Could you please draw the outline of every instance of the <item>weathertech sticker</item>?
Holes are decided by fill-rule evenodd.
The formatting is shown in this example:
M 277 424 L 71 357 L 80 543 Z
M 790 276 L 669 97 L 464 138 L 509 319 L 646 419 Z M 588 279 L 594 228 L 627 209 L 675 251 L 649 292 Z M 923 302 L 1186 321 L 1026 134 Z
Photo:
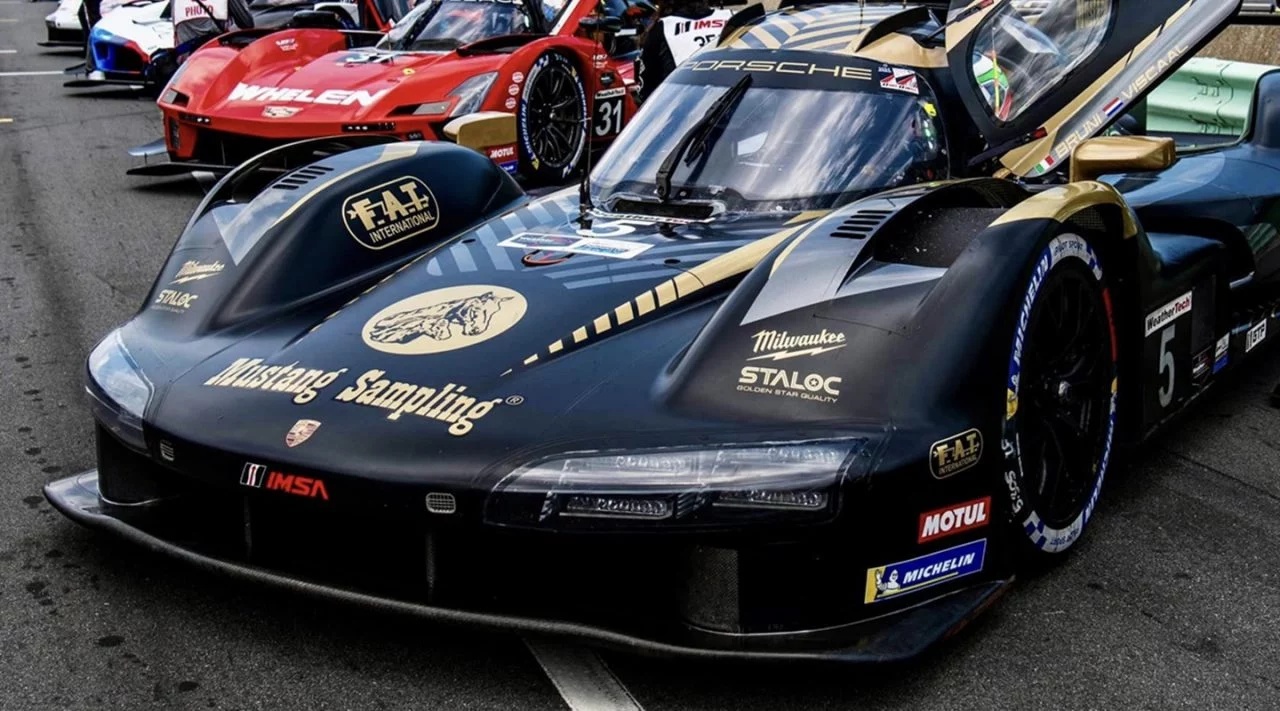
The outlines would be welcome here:
M 930 470 L 935 478 L 942 479 L 964 471 L 978 464 L 982 456 L 983 440 L 981 432 L 976 429 L 971 429 L 956 435 L 940 440 L 932 445 L 929 452 Z
M 924 543 L 958 533 L 984 527 L 989 521 L 991 506 L 991 497 L 986 497 L 920 514 L 917 543 Z
M 1265 319 L 1251 328 L 1246 335 L 1245 352 L 1250 352 L 1265 340 L 1267 335 L 1267 323 Z
M 526 249 L 578 254 L 619 259 L 631 259 L 639 255 L 654 245 L 646 243 L 567 235 L 526 232 L 511 237 L 499 243 L 499 246 L 517 249 Z
M 425 355 L 461 349 L 486 341 L 501 334 L 519 322 L 527 310 L 527 302 L 520 293 L 504 287 L 485 285 L 466 285 L 428 291 L 406 298 L 381 310 L 369 319 L 362 330 L 363 340 L 370 348 L 395 355 Z
M 342 205 L 342 216 L 348 232 L 359 243 L 366 248 L 378 250 L 434 229 L 439 221 L 439 215 L 431 189 L 418 177 L 406 176 L 368 189 L 347 198 Z
M 1146 323 L 1145 335 L 1150 336 L 1165 326 L 1182 316 L 1192 312 L 1192 292 L 1188 292 L 1145 317 Z
M 980 572 L 983 568 L 985 555 L 986 539 L 976 541 L 906 561 L 868 569 L 864 602 L 869 604 L 910 593 Z

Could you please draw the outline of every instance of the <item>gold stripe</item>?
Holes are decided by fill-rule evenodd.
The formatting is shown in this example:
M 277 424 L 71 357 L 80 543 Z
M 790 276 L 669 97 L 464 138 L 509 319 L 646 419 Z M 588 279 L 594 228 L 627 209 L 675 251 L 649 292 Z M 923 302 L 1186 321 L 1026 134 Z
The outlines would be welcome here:
M 657 297 L 659 306 L 664 306 L 674 301 L 678 298 L 672 281 L 668 280 L 657 285 L 653 290 Z
M 819 28 L 815 31 L 808 26 L 801 32 L 789 39 L 786 44 L 789 48 L 799 43 L 828 38 L 833 35 L 839 35 L 862 36 L 871 25 L 854 24 L 850 25 L 831 26 Z
M 602 334 L 608 331 L 612 326 L 609 316 L 605 314 L 596 318 L 593 322 L 593 326 L 596 333 L 598 335 Z
M 684 298 L 702 288 L 702 284 L 694 277 L 686 272 L 682 272 L 676 276 L 673 280 L 679 298 Z
M 524 365 L 529 365 L 537 361 L 539 357 L 536 353 L 527 358 L 523 361 Z
M 769 24 L 775 27 L 782 29 L 785 34 L 789 37 L 796 34 L 799 28 L 786 20 L 780 16 L 774 16 Z
M 840 46 L 847 47 L 855 43 L 859 37 L 840 36 L 835 38 L 807 43 L 795 44 L 788 45 L 787 49 L 800 50 L 817 51 L 829 47 L 833 47 Z
M 656 308 L 652 292 L 647 291 L 636 297 L 635 302 L 637 306 L 637 316 L 643 316 Z
M 722 40 L 717 46 L 720 47 L 728 47 L 739 41 L 745 33 L 751 29 L 750 24 L 736 29 L 727 37 Z
M 946 54 L 941 48 L 927 49 L 921 46 L 909 36 L 897 33 L 893 33 L 855 51 L 855 56 L 884 63 L 917 68 L 942 69 L 948 66 Z
M 558 340 L 550 345 L 548 348 L 548 354 L 554 354 L 559 352 L 564 349 L 564 344 L 563 340 Z
M 763 28 L 765 26 L 758 26 L 749 32 L 747 36 L 754 38 L 763 44 L 766 48 L 773 49 L 778 49 L 781 43 Z
M 615 319 L 620 327 L 621 326 L 633 320 L 634 316 L 631 304 L 628 302 L 620 306 L 615 309 Z
M 343 172 L 316 186 L 294 203 L 264 230 L 264 234 L 289 216 L 313 197 L 322 193 L 325 188 L 334 183 L 349 176 L 380 164 L 416 154 L 418 147 L 415 143 L 397 142 L 386 144 L 376 159 Z
M 811 221 L 825 216 L 831 212 L 830 210 L 811 210 L 800 213 L 785 223 L 786 226 L 790 226 L 807 223 Z
M 992 227 L 1021 221 L 1047 219 L 1062 223 L 1081 210 L 1098 205 L 1114 205 L 1120 208 L 1124 217 L 1124 238 L 1131 238 L 1137 234 L 1138 226 L 1121 195 L 1112 186 L 1094 181 L 1086 181 L 1055 188 L 1040 193 L 1022 202 L 991 223 Z
M 572 335 L 575 343 L 580 343 L 588 339 L 588 335 L 585 327 L 580 327 L 573 332 Z

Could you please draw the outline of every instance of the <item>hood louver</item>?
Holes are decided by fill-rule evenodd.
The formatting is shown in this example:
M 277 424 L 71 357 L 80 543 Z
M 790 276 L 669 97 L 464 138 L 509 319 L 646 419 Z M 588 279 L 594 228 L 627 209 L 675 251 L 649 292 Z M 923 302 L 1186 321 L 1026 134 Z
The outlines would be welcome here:
M 271 187 L 275 189 L 286 190 L 294 190 L 304 186 L 310 182 L 333 171 L 333 168 L 323 165 L 313 164 L 294 171 L 278 179 Z

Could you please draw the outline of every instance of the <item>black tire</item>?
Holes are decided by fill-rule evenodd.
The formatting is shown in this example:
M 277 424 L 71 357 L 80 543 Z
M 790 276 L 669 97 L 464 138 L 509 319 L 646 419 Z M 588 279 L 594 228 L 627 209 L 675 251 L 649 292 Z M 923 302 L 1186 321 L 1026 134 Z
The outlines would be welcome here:
M 587 146 L 587 133 L 584 120 L 587 116 L 586 90 L 580 71 L 569 58 L 557 52 L 550 52 L 539 57 L 533 64 L 523 85 L 517 113 L 519 171 L 530 183 L 545 184 L 564 182 L 580 168 Z
M 1093 515 L 1112 456 L 1116 425 L 1118 355 L 1112 301 L 1096 251 L 1085 237 L 1066 234 L 1052 238 L 1038 258 L 1018 303 L 1009 367 L 1006 415 L 1003 435 L 1004 479 L 1010 495 L 1012 535 L 1028 558 L 1047 560 L 1074 547 Z

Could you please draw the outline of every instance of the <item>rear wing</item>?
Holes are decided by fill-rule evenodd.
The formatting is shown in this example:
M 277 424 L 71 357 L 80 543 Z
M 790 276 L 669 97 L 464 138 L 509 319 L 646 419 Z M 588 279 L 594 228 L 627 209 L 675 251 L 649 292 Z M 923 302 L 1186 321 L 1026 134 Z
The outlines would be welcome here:
M 1242 9 L 1234 20 L 1234 24 L 1251 25 L 1264 25 L 1275 24 L 1280 25 L 1280 0 L 1244 0 Z

